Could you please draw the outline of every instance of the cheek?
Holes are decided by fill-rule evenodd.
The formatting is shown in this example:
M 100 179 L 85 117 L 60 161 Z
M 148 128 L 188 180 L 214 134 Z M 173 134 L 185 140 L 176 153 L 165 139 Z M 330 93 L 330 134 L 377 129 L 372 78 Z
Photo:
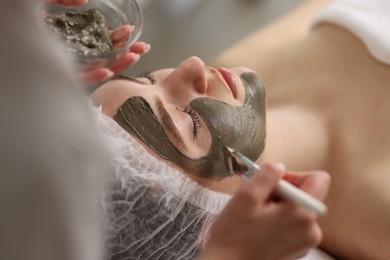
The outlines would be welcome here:
M 233 95 L 225 86 L 221 87 L 221 86 L 222 85 L 211 82 L 208 87 L 207 92 L 207 94 L 202 96 L 208 98 L 226 103 L 235 106 L 242 106 L 242 105 L 244 101 L 245 97 L 243 98 L 240 97 L 241 91 L 238 92 L 238 98 L 236 99 Z

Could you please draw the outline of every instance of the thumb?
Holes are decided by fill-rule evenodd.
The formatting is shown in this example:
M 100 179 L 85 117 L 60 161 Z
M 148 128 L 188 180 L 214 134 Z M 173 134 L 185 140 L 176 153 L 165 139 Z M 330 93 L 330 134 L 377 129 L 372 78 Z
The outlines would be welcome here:
M 234 196 L 226 207 L 226 211 L 230 209 L 237 212 L 243 211 L 254 210 L 258 207 L 256 206 L 266 203 L 271 195 L 276 186 L 278 181 L 284 170 L 285 169 L 277 164 L 272 164 L 268 163 L 263 165 L 262 169 L 255 173 L 252 178 L 247 181 Z
M 279 164 L 273 163 L 266 163 L 262 165 L 261 170 L 254 175 L 252 177 L 250 181 L 257 189 L 257 197 L 265 200 L 269 199 L 269 198 L 276 187 L 279 180 L 285 171 L 285 165 L 278 163 Z

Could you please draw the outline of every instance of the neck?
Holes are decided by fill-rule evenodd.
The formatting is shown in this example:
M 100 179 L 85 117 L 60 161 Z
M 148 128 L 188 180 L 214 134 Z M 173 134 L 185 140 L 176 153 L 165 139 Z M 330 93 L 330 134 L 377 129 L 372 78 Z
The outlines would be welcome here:
M 326 158 L 328 143 L 328 138 L 325 123 L 317 115 L 297 106 L 290 106 L 268 110 L 267 119 L 267 134 L 265 150 L 262 155 L 257 161 L 259 163 L 270 161 L 277 162 L 282 162 L 286 165 L 288 169 L 295 170 L 322 169 L 326 168 Z

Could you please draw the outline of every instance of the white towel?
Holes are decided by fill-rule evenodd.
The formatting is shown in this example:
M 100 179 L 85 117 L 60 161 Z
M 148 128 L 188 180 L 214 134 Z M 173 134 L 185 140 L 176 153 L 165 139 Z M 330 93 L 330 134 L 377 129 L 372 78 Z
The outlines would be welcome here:
M 390 0 L 339 0 L 332 4 L 321 12 L 319 14 L 313 21 L 313 26 L 320 23 L 326 22 L 338 25 L 348 30 L 359 38 L 367 47 L 372 56 L 383 63 L 390 65 Z

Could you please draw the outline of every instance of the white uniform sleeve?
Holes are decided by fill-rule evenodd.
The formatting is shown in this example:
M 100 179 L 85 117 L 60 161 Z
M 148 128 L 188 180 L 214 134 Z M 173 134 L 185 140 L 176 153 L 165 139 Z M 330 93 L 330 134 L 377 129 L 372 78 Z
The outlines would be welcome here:
M 74 260 L 98 260 L 101 237 L 98 218 L 98 195 L 101 167 L 96 163 L 100 156 L 94 122 L 89 113 L 89 108 L 80 88 L 73 79 L 70 67 L 65 60 L 62 49 L 50 43 L 40 26 L 37 16 L 39 1 L 35 0 L 0 1 L 0 178 L 0 259 L 47 260 L 59 259 Z

